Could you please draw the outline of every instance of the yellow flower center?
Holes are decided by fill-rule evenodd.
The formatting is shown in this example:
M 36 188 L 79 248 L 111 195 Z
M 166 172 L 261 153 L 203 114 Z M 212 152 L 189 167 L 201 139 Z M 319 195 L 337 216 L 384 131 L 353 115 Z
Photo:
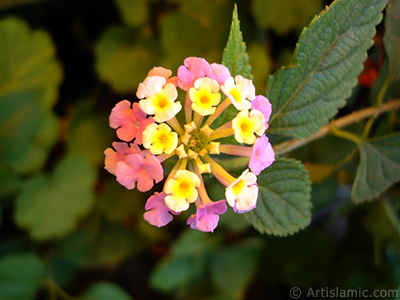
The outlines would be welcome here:
M 246 185 L 243 180 L 239 180 L 232 188 L 233 193 L 236 195 L 238 195 L 240 192 Z
M 163 108 L 167 107 L 170 101 L 169 100 L 166 96 L 167 95 L 163 94 L 164 93 L 156 95 L 155 104 L 159 109 L 163 109 Z

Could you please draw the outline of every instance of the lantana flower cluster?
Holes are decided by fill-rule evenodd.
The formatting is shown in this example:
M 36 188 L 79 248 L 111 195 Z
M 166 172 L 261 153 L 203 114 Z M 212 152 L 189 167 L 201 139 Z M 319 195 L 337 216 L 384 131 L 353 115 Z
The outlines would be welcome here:
M 184 60 L 184 64 L 178 68 L 177 76 L 172 76 L 172 71 L 161 67 L 154 67 L 137 89 L 138 102 L 132 103 L 126 100 L 117 103 L 112 110 L 109 120 L 121 142 L 113 142 L 112 147 L 105 150 L 105 169 L 116 176 L 116 180 L 128 189 L 136 188 L 143 192 L 151 190 L 155 184 L 165 180 L 162 192 L 156 192 L 146 201 L 144 219 L 153 225 L 160 227 L 170 222 L 174 216 L 188 209 L 193 202 L 197 211 L 188 218 L 187 223 L 192 228 L 211 233 L 216 228 L 220 215 L 226 212 L 228 205 L 237 213 L 247 212 L 256 207 L 258 195 L 257 175 L 274 162 L 274 151 L 265 133 L 271 113 L 271 105 L 266 97 L 255 94 L 255 88 L 252 81 L 239 75 L 232 77 L 228 68 L 221 64 L 209 64 L 204 58 L 190 57 Z M 217 161 L 220 154 L 248 157 L 248 168 L 238 177 L 233 176 Z M 225 199 L 213 200 L 209 198 L 203 178 L 205 174 L 212 174 L 225 188 Z M 236 116 L 224 124 L 216 126 L 218 118 L 231 105 L 235 106 Z M 164 174 L 163 166 L 168 158 L 176 163 L 168 174 Z M 232 135 L 236 141 L 235 145 L 223 143 Z M 178 100 L 178 93 L 185 93 L 184 99 Z

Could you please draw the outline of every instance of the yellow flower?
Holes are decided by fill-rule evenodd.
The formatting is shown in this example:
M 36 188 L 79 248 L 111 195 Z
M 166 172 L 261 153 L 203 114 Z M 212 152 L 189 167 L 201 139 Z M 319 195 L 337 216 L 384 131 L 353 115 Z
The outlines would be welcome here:
M 149 149 L 151 153 L 155 155 L 164 153 L 169 154 L 173 152 L 176 148 L 178 143 L 178 136 L 176 132 L 172 132 L 170 127 L 164 123 L 158 124 L 154 123 L 147 126 L 143 133 L 143 146 L 148 149 Z
M 172 210 L 176 212 L 186 211 L 189 207 L 189 204 L 195 202 L 198 196 L 198 192 L 197 189 L 200 185 L 200 180 L 198 176 L 194 173 L 187 170 L 178 170 L 173 178 L 166 181 L 164 188 L 164 192 L 169 195 L 165 197 L 165 201 L 166 205 Z
M 221 99 L 221 95 L 219 92 L 220 88 L 218 82 L 213 79 L 205 77 L 206 78 L 200 78 L 196 80 L 193 86 L 189 91 L 190 98 L 192 102 L 192 109 L 197 113 L 202 116 L 210 115 L 214 113 L 216 109 L 215 106 L 218 105 Z
M 237 116 L 232 120 L 232 127 L 234 131 L 234 135 L 236 140 L 240 143 L 252 144 L 256 141 L 256 137 L 255 133 L 258 135 L 262 135 L 265 130 L 265 122 L 264 115 L 260 111 L 256 110 L 246 111 L 248 110 L 244 110 L 239 112 Z
M 239 212 L 239 213 L 248 211 L 252 209 L 256 206 L 258 195 L 258 188 L 256 184 L 257 179 L 256 175 L 252 173 L 247 170 L 245 170 L 239 178 L 238 178 L 226 188 L 226 199 L 229 205 L 234 208 L 234 210 Z
M 234 106 L 239 110 L 246 110 L 251 108 L 251 101 L 255 99 L 255 88 L 251 80 L 244 78 L 240 75 L 238 75 L 234 78 L 230 76 L 221 87 L 222 92 L 229 98 Z
M 175 85 L 171 83 L 166 83 L 166 78 L 159 76 L 152 76 L 146 78 L 144 82 L 140 83 L 137 91 L 137 97 L 140 99 L 144 99 L 139 101 L 139 106 L 142 111 L 149 115 L 154 115 L 154 120 L 159 123 L 171 120 L 181 109 L 183 107 L 179 101 L 175 102 L 177 98 L 178 94 Z

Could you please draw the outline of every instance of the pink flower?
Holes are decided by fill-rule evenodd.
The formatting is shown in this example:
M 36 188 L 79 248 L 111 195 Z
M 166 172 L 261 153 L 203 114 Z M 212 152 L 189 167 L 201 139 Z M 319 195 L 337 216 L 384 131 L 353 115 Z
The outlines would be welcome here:
M 160 193 L 156 192 L 155 194 L 150 197 L 147 201 L 145 205 L 145 210 L 147 210 L 143 215 L 145 220 L 149 223 L 154 226 L 161 227 L 167 224 L 172 221 L 173 217 L 171 214 L 177 215 L 179 214 L 169 209 L 165 203 L 164 200 L 167 195 L 165 192 Z
M 272 106 L 269 100 L 265 97 L 261 95 L 257 95 L 255 99 L 251 102 L 252 106 L 252 109 L 255 109 L 259 111 L 264 115 L 265 121 L 265 126 L 267 130 L 269 126 L 268 123 L 268 122 L 270 118 L 272 110 Z
M 127 155 L 134 154 L 141 154 L 141 150 L 139 148 L 137 144 L 131 143 L 130 145 L 124 142 L 113 142 L 112 145 L 115 150 L 115 152 L 112 148 L 108 148 L 104 151 L 105 157 L 105 169 L 110 173 L 114 175 L 116 175 L 116 167 L 118 162 L 124 162 Z
M 184 65 L 179 66 L 177 73 L 178 81 L 178 85 L 182 90 L 187 91 L 193 86 L 195 81 L 199 78 L 204 77 L 212 73 L 211 65 L 203 58 L 193 57 L 189 57 L 184 60 Z
M 249 164 L 250 170 L 256 175 L 260 175 L 261 171 L 268 167 L 273 163 L 275 159 L 275 155 L 272 146 L 269 142 L 269 138 L 263 135 L 258 138 L 253 146 L 253 149 Z
M 193 229 L 197 229 L 204 232 L 212 232 L 217 227 L 219 220 L 219 215 L 226 213 L 227 207 L 226 200 L 219 200 L 221 201 L 212 202 L 199 206 L 196 213 L 191 215 L 186 223 Z
M 220 84 L 218 85 L 223 85 L 228 78 L 232 76 L 231 75 L 229 69 L 225 66 L 221 64 L 213 63 L 211 64 L 212 72 L 212 73 L 207 76 L 215 80 Z
M 143 192 L 151 189 L 154 185 L 153 180 L 157 183 L 163 179 L 163 169 L 161 164 L 157 158 L 151 153 L 146 153 L 144 157 L 142 154 L 135 154 L 127 155 L 124 162 L 121 161 L 117 163 L 116 170 L 116 174 L 117 180 L 121 185 L 125 186 L 128 190 L 135 188 L 136 182 L 138 190 Z
M 142 134 L 145 129 L 149 124 L 154 123 L 153 118 L 146 118 L 147 115 L 140 109 L 138 103 L 133 103 L 131 109 L 131 103 L 127 100 L 123 100 L 116 104 L 112 111 L 109 119 L 110 123 L 110 127 L 117 130 L 117 135 L 121 140 L 129 142 L 135 139 L 135 143 L 142 144 Z

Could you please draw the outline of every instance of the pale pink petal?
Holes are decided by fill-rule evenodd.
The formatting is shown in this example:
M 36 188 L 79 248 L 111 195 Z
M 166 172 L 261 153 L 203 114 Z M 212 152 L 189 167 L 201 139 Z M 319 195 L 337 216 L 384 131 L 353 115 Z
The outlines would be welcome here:
M 160 76 L 153 76 L 149 77 L 146 77 L 146 78 L 143 82 L 139 84 L 136 95 L 139 99 L 150 98 L 151 98 L 155 95 L 161 92 L 163 88 L 166 83 L 166 79 L 164 77 Z
M 133 143 L 129 144 L 122 142 L 113 142 L 112 146 L 115 150 L 115 152 L 112 148 L 108 148 L 104 151 L 105 157 L 105 169 L 112 174 L 116 175 L 116 166 L 118 162 L 123 161 L 124 161 L 126 156 L 132 154 L 141 154 L 141 151 L 137 145 Z
M 216 80 L 219 84 L 219 85 L 223 85 L 228 78 L 232 76 L 231 75 L 229 69 L 225 66 L 221 64 L 213 63 L 211 64 L 212 72 L 212 73 L 207 76 L 209 77 Z
M 260 175 L 261 171 L 270 166 L 275 160 L 275 156 L 274 151 L 271 144 L 269 143 L 269 139 L 264 134 L 258 138 L 253 146 L 252 156 L 250 157 L 249 167 L 255 175 Z
M 226 212 L 227 208 L 226 200 L 220 200 L 220 201 L 208 203 L 197 208 L 197 212 L 189 217 L 187 223 L 192 229 L 196 229 L 205 232 L 212 232 L 217 227 L 219 220 L 219 215 L 220 215 Z
M 125 163 L 118 163 L 116 170 L 117 181 L 128 189 L 133 189 L 135 186 L 136 181 L 137 183 L 138 190 L 143 192 L 151 189 L 154 184 L 154 179 L 157 183 L 163 179 L 163 170 L 161 164 L 153 154 L 147 152 L 145 158 L 141 155 L 129 155 L 125 157 Z
M 178 82 L 178 86 L 185 91 L 188 91 L 193 85 L 196 79 L 204 77 L 212 73 L 211 65 L 203 58 L 193 57 L 189 57 L 184 60 L 184 64 L 179 67 L 177 72 Z
M 154 120 L 150 117 L 151 118 L 146 118 L 147 115 L 140 109 L 138 103 L 133 103 L 131 109 L 131 103 L 127 100 L 123 100 L 115 105 L 115 107 L 113 108 L 109 119 L 111 128 L 117 129 L 117 135 L 120 139 L 128 142 L 134 139 L 137 144 L 142 144 L 142 134 L 144 130 L 149 124 L 154 123 Z
M 169 209 L 165 203 L 164 200 L 167 194 L 163 192 L 161 193 L 156 192 L 155 194 L 150 197 L 147 201 L 145 205 L 145 210 L 147 210 L 143 215 L 145 220 L 149 223 L 154 226 L 160 227 L 164 226 L 170 222 L 171 222 L 173 218 L 172 214 L 177 215 L 177 214 Z
M 265 121 L 265 126 L 267 130 L 269 126 L 268 123 L 272 112 L 272 106 L 269 100 L 265 97 L 261 95 L 259 95 L 251 102 L 252 106 L 252 109 L 255 109 L 259 111 L 264 115 Z

